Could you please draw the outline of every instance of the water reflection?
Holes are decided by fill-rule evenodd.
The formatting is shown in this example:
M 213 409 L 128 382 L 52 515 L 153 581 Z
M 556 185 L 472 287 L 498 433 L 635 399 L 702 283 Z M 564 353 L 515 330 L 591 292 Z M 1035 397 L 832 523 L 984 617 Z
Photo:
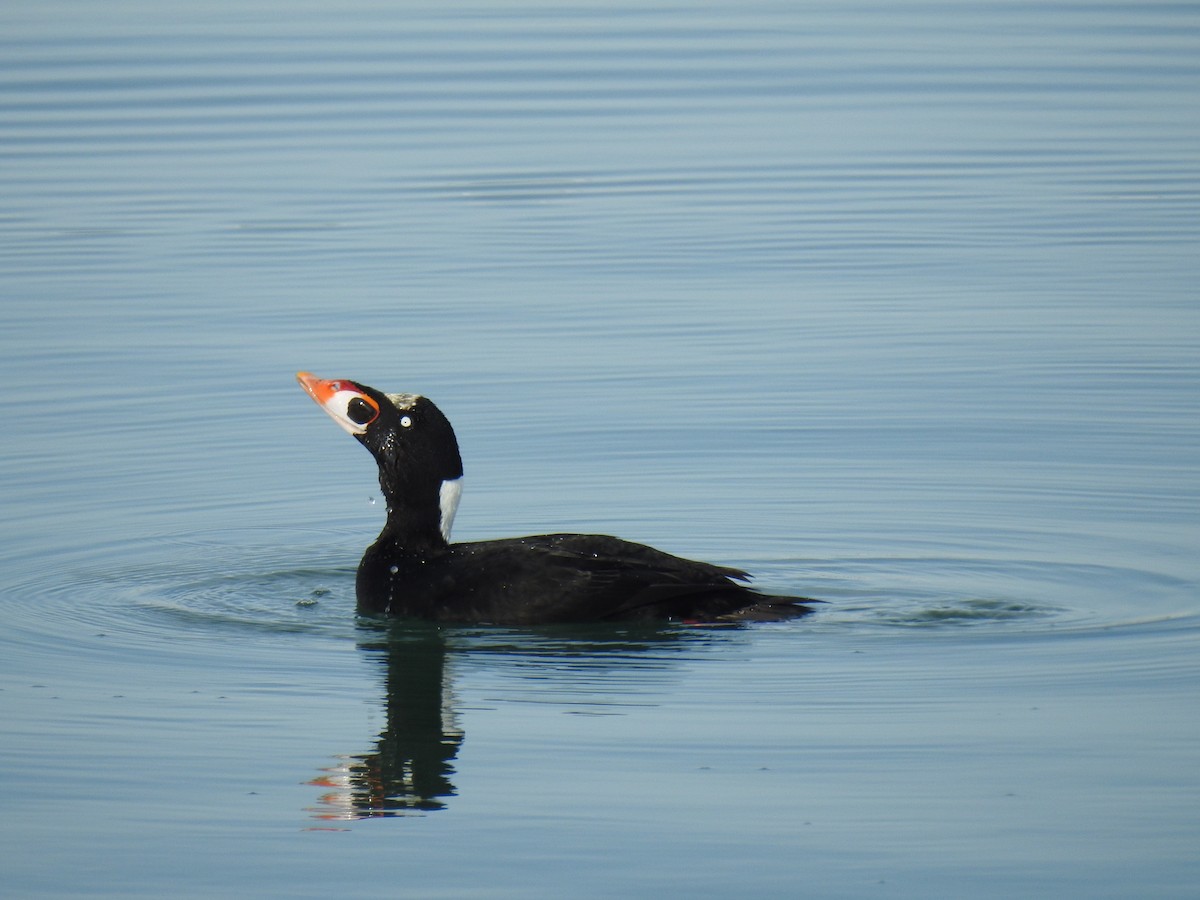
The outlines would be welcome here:
M 653 626 L 603 625 L 558 626 L 526 632 L 491 629 L 444 629 L 430 623 L 362 622 L 359 649 L 377 659 L 384 668 L 386 726 L 366 753 L 343 756 L 309 784 L 328 789 L 310 811 L 317 819 L 346 821 L 420 814 L 445 808 L 447 799 L 456 794 L 454 761 L 465 736 L 456 715 L 453 687 L 447 667 L 448 658 L 470 654 L 514 661 L 522 679 L 544 679 L 548 670 L 560 677 L 565 669 L 594 673 L 599 669 L 619 668 L 640 671 L 672 665 L 683 658 L 677 650 L 707 642 L 715 634 L 738 630 L 735 626 L 720 626 L 710 630 Z
M 455 794 L 452 764 L 464 735 L 456 725 L 445 664 L 447 651 L 444 635 L 434 627 L 409 626 L 368 631 L 359 645 L 368 652 L 380 654 L 385 671 L 385 727 L 367 753 L 344 757 L 311 784 L 330 788 L 313 812 L 319 818 L 348 820 L 399 815 L 441 809 L 445 798 Z

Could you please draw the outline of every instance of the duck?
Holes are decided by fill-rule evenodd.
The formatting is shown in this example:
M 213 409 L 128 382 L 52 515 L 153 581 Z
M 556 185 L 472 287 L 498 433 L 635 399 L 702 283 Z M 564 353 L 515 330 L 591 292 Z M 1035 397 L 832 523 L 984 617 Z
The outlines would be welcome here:
M 303 390 L 344 430 L 369 450 L 375 461 L 388 518 L 374 543 L 366 549 L 355 574 L 357 611 L 362 616 L 395 617 L 441 623 L 516 626 L 612 622 L 675 622 L 694 625 L 787 620 L 810 614 L 818 600 L 761 593 L 748 586 L 749 574 L 737 568 L 690 560 L 635 542 L 603 534 L 558 533 L 452 543 L 451 530 L 462 492 L 463 466 L 457 438 L 449 420 L 430 399 L 415 393 L 387 393 L 345 378 L 323 379 L 302 370 L 296 377 Z

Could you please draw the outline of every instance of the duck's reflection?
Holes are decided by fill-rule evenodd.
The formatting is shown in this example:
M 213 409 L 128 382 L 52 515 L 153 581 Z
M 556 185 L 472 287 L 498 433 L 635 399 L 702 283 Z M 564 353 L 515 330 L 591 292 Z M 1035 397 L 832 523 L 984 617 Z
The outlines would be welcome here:
M 359 648 L 384 664 L 386 726 L 367 753 L 343 757 L 310 784 L 327 789 L 312 812 L 315 817 L 328 820 L 349 820 L 419 814 L 444 808 L 447 799 L 455 794 L 453 761 L 465 736 L 456 721 L 447 660 L 447 640 L 454 641 L 454 653 L 488 654 L 573 668 L 580 665 L 587 671 L 613 666 L 661 669 L 675 664 L 680 657 L 675 652 L 654 652 L 680 649 L 680 645 L 703 643 L 711 636 L 689 629 L 664 628 L 545 631 L 536 634 L 496 631 L 444 631 L 431 624 L 369 623 L 363 625 Z
M 385 670 L 385 727 L 368 753 L 344 757 L 311 784 L 331 789 L 320 798 L 320 806 L 312 811 L 318 818 L 351 819 L 394 816 L 443 808 L 445 798 L 454 795 L 452 762 L 464 737 L 456 725 L 445 667 L 446 647 L 443 635 L 435 627 L 415 627 L 368 630 L 359 645 L 367 652 L 381 657 Z

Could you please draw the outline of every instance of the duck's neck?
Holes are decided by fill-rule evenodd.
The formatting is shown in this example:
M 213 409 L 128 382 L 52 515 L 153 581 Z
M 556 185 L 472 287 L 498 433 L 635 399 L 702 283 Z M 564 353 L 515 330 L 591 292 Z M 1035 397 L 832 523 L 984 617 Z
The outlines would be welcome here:
M 387 521 L 376 542 L 405 555 L 422 555 L 444 551 L 448 545 L 451 527 L 461 491 L 461 479 L 442 481 L 436 488 L 429 484 L 396 485 L 381 476 L 381 484 L 387 504 Z

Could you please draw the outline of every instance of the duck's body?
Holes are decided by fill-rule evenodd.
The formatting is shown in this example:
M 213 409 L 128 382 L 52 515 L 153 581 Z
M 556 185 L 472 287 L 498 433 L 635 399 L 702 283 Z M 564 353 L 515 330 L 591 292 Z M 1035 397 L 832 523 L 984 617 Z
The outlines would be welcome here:
M 398 615 L 447 622 L 485 622 L 510 625 L 613 620 L 678 620 L 682 621 L 773 620 L 794 617 L 809 611 L 794 598 L 767 597 L 736 583 L 748 575 L 737 570 L 679 558 L 643 545 L 604 535 L 552 534 L 500 540 L 449 544 L 439 552 L 411 554 L 383 539 L 367 550 L 358 570 L 357 591 L 359 612 Z
M 456 438 L 446 417 L 427 398 L 406 394 L 388 395 L 348 380 L 323 380 L 301 372 L 297 379 L 329 415 L 371 451 L 379 466 L 381 487 L 387 502 L 388 520 L 377 541 L 366 551 L 358 570 L 356 588 L 359 613 L 411 617 L 436 621 L 509 625 L 624 620 L 669 620 L 707 622 L 786 619 L 810 613 L 809 599 L 763 595 L 739 583 L 749 577 L 739 570 L 679 558 L 647 546 L 604 535 L 555 534 L 477 542 L 449 543 L 449 534 L 460 492 L 462 469 Z

